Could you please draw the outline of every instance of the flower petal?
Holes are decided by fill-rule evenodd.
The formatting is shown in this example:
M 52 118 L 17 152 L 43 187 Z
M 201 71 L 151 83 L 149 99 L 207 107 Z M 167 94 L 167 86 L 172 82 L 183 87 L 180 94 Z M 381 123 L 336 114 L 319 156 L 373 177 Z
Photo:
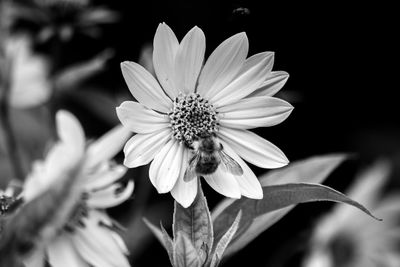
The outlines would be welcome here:
M 190 30 L 183 39 L 180 45 L 176 55 L 175 64 L 176 69 L 175 74 L 175 78 L 177 89 L 184 92 L 186 94 L 194 92 L 197 80 L 203 63 L 205 50 L 205 38 L 204 34 L 201 29 L 196 26 Z
M 87 179 L 84 185 L 85 189 L 89 191 L 103 188 L 114 183 L 116 181 L 120 179 L 127 172 L 127 168 L 121 165 L 117 165 L 112 167 L 107 166 L 107 169 L 106 169 L 102 171 L 97 171 L 88 175 L 87 174 Z
M 127 200 L 131 195 L 133 191 L 134 187 L 134 181 L 129 181 L 127 185 L 121 190 L 121 184 L 114 184 L 104 189 L 89 193 L 89 198 L 87 201 L 88 207 L 98 208 L 102 209 L 116 206 Z
M 35 250 L 28 256 L 23 259 L 24 266 L 27 267 L 45 267 L 46 260 L 45 259 L 45 253 L 44 248 L 40 248 Z
M 171 194 L 176 201 L 185 208 L 189 207 L 191 205 L 195 198 L 197 194 L 197 183 L 198 185 L 197 179 L 193 179 L 189 182 L 185 182 L 183 179 L 184 174 L 188 165 L 189 155 L 189 150 L 187 149 L 183 149 L 183 154 L 181 167 L 179 177 L 175 185 L 171 191 Z
M 160 86 L 156 80 L 148 71 L 138 64 L 134 62 L 125 61 L 121 63 L 121 67 L 123 76 L 130 91 L 137 101 L 138 101 L 147 107 L 161 112 L 168 113 L 172 106 L 172 102 L 165 94 Z
M 131 132 L 121 125 L 115 127 L 98 139 L 90 144 L 87 149 L 86 155 L 87 157 L 85 163 L 85 168 L 91 168 L 101 163 L 109 160 L 113 158 L 117 153 L 121 151 L 123 146 L 131 135 Z
M 76 247 L 87 262 L 94 266 L 111 267 L 130 267 L 129 263 L 124 253 L 115 240 L 112 234 L 113 232 L 102 224 L 99 216 L 96 216 L 96 211 L 90 211 L 88 219 L 85 220 L 85 228 L 76 228 L 76 233 L 74 236 L 73 241 Z
M 56 115 L 56 123 L 57 133 L 60 140 L 65 143 L 72 148 L 74 148 L 80 152 L 83 152 L 85 144 L 85 135 L 82 127 L 80 123 L 76 117 L 71 113 L 65 110 L 59 110 Z
M 242 168 L 243 172 L 243 176 L 235 176 L 237 182 L 238 182 L 240 189 L 242 195 L 249 198 L 258 199 L 263 199 L 263 192 L 262 187 L 258 179 L 254 173 L 250 168 L 234 151 L 227 143 L 221 140 L 222 145 L 223 143 L 224 150 L 227 154 L 233 158 Z
M 74 245 L 71 240 L 67 235 L 63 234 L 51 242 L 51 245 L 47 246 L 47 254 L 49 262 L 51 266 L 64 267 L 89 267 L 90 265 L 83 259 L 79 253 L 74 247 Z
M 146 107 L 140 103 L 131 101 L 124 101 L 120 106 L 116 108 L 117 115 L 122 124 L 131 131 L 138 133 L 149 133 L 157 131 L 161 129 L 169 126 L 169 120 L 168 116 L 156 112 Z
M 170 129 L 163 129 L 157 132 L 148 134 L 137 134 L 130 139 L 126 144 L 124 148 L 124 152 L 125 156 L 124 165 L 129 168 L 134 168 L 143 165 L 148 164 L 161 149 L 168 140 L 170 139 L 171 131 Z
M 282 71 L 273 71 L 275 72 L 270 72 L 260 87 L 253 92 L 253 93 L 249 95 L 249 97 L 258 96 L 272 96 L 276 94 L 285 84 L 289 77 L 289 73 Z
M 234 198 L 241 198 L 241 191 L 238 183 L 234 175 L 231 174 L 227 172 L 222 171 L 220 167 L 215 171 L 215 172 L 209 175 L 205 175 L 203 176 L 206 181 L 214 190 L 223 195 L 227 197 Z
M 169 26 L 164 23 L 160 23 L 156 31 L 153 44 L 153 63 L 155 72 L 160 83 L 170 98 L 173 99 L 179 94 L 179 89 L 175 83 L 175 57 L 179 47 L 179 43 L 174 33 Z
M 265 79 L 265 78 L 271 70 L 273 65 L 274 53 L 272 52 L 265 52 L 254 55 L 247 59 L 235 79 L 231 82 L 224 88 L 214 95 L 209 101 L 213 103 L 217 106 L 223 106 L 237 101 L 240 99 L 245 97 L 261 86 Z
M 289 161 L 280 149 L 271 143 L 257 135 L 249 131 L 245 130 L 241 130 L 225 128 L 221 128 L 219 132 L 219 137 L 224 141 L 241 157 L 245 160 L 259 167 L 269 169 L 282 167 L 288 164 Z
M 242 32 L 235 35 L 229 38 L 219 45 L 213 52 L 208 59 L 199 77 L 198 92 L 207 99 L 209 99 L 227 85 L 238 73 L 246 59 L 248 51 L 248 40 L 246 34 Z
M 149 173 L 150 179 L 154 187 L 157 189 L 158 193 L 166 193 L 170 191 L 174 186 L 178 178 L 180 172 L 181 166 L 183 163 L 182 159 L 183 155 L 182 150 L 184 149 L 184 145 L 179 143 L 174 139 L 170 139 L 159 152 L 158 152 L 150 166 Z
M 219 121 L 220 125 L 232 128 L 244 129 L 248 129 L 260 127 L 269 127 L 280 123 L 286 119 L 294 108 L 289 103 L 281 99 L 267 96 L 258 96 L 260 97 L 244 98 L 235 103 L 227 105 L 216 110 L 219 112 L 220 119 Z

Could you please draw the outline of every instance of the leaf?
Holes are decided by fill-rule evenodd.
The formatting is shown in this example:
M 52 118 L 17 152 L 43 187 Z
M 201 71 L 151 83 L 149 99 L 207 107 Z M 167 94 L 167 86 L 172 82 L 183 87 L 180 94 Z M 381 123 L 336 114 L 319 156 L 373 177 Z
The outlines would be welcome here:
M 228 230 L 222 237 L 218 243 L 213 254 L 212 259 L 210 266 L 210 267 L 214 267 L 218 266 L 220 261 L 222 258 L 225 251 L 225 250 L 231 241 L 237 230 L 238 229 L 240 220 L 242 215 L 242 211 L 240 210 L 231 226 Z
M 175 242 L 174 247 L 174 267 L 199 267 L 201 266 L 201 262 L 200 257 L 197 252 L 198 252 L 196 248 L 195 248 L 193 244 L 187 236 L 186 233 L 180 232 L 178 232 Z
M 174 248 L 175 250 L 174 244 L 172 240 L 167 232 L 163 226 L 161 222 L 160 225 L 162 233 L 166 248 L 171 263 L 173 266 L 174 260 L 174 252 L 175 254 Z
M 154 225 L 145 218 L 143 218 L 144 223 L 145 223 L 158 240 L 163 246 L 167 251 L 167 252 L 172 265 L 173 263 L 173 256 L 174 252 L 173 251 L 174 247 L 172 239 L 170 237 L 167 232 L 164 228 L 162 224 L 160 224 L 161 230 Z
M 372 217 L 375 218 L 365 207 L 341 193 L 329 187 L 318 184 L 295 183 L 291 184 L 286 184 L 263 187 L 264 198 L 262 200 L 242 199 L 234 203 L 228 207 L 215 219 L 214 224 L 215 232 L 219 235 L 226 231 L 226 225 L 234 221 L 232 214 L 237 214 L 238 210 L 243 210 L 243 218 L 239 226 L 236 239 L 241 235 L 243 235 L 253 222 L 255 218 L 269 212 L 283 208 L 294 204 L 318 201 L 329 201 L 346 203 L 355 207 L 361 210 Z
M 334 169 L 349 156 L 345 154 L 327 154 L 329 155 L 316 156 L 294 162 L 286 167 L 270 171 L 259 178 L 262 186 L 275 185 L 289 183 L 297 183 L 301 182 L 314 183 L 320 183 L 324 181 Z M 296 206 L 294 205 L 261 215 L 253 219 L 248 229 L 240 235 L 236 234 L 236 236 L 225 252 L 225 257 L 228 257 L 245 246 L 260 234 L 278 221 L 292 209 Z M 219 204 L 215 209 L 212 214 L 214 221 L 228 207 L 238 200 L 226 199 Z
M 198 192 L 196 198 L 190 207 L 184 209 L 180 204 L 175 201 L 174 221 L 173 224 L 174 237 L 176 237 L 176 233 L 181 232 L 186 235 L 193 244 L 195 248 L 198 252 L 200 257 L 204 262 L 211 251 L 213 244 L 213 231 L 211 217 L 207 204 L 207 203 L 200 185 L 199 183 Z

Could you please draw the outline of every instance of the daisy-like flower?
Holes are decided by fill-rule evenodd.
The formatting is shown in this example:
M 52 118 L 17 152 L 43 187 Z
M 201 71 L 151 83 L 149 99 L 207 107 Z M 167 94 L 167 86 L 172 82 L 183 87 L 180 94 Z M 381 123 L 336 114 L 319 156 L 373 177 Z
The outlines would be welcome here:
M 56 235 L 46 241 L 44 245 L 38 247 L 24 262 L 27 267 L 44 266 L 46 260 L 52 266 L 88 267 L 92 266 L 117 267 L 129 266 L 126 256 L 128 252 L 121 238 L 115 231 L 116 225 L 103 209 L 118 205 L 130 197 L 134 186 L 132 180 L 125 186 L 115 183 L 119 179 L 126 173 L 126 167 L 112 163 L 110 160 L 119 152 L 129 136 L 129 132 L 118 126 L 97 140 L 85 145 L 85 136 L 81 125 L 73 115 L 65 111 L 58 111 L 56 119 L 58 135 L 60 139 L 50 150 L 45 160 L 35 163 L 33 171 L 28 177 L 22 194 L 25 201 L 33 200 L 48 188 L 59 182 L 57 178 L 67 171 L 80 165 L 77 175 L 78 183 L 76 195 L 78 199 L 68 218 Z
M 398 246 L 400 239 L 399 233 L 400 227 L 398 219 L 400 218 L 400 195 L 393 193 L 382 197 L 382 189 L 387 180 L 389 169 L 388 165 L 383 162 L 379 162 L 362 173 L 348 193 L 349 197 L 358 201 L 366 205 L 370 209 L 372 213 L 383 219 L 382 223 L 362 214 L 358 210 L 350 208 L 345 205 L 337 205 L 333 212 L 322 218 L 318 223 L 312 235 L 310 252 L 303 264 L 304 267 L 391 267 L 400 266 L 400 253 Z
M 131 93 L 138 102 L 128 101 L 122 103 L 117 109 L 117 115 L 124 126 L 137 134 L 128 141 L 124 148 L 125 158 L 124 164 L 131 168 L 151 163 L 149 172 L 150 180 L 160 194 L 170 192 L 177 202 L 186 208 L 192 203 L 197 193 L 197 179 L 186 182 L 183 178 L 189 162 L 197 152 L 198 141 L 211 137 L 215 139 L 217 150 L 222 143 L 223 150 L 240 165 L 243 171 L 243 175 L 233 175 L 221 167 L 209 175 L 202 175 L 211 187 L 223 195 L 234 198 L 239 198 L 243 195 L 250 198 L 263 198 L 262 189 L 256 176 L 242 159 L 262 168 L 279 168 L 289 163 L 283 152 L 274 145 L 248 130 L 254 128 L 278 124 L 288 117 L 293 107 L 285 101 L 272 97 L 283 85 L 288 77 L 286 72 L 271 72 L 274 55 L 271 51 L 260 53 L 246 59 L 248 51 L 248 40 L 245 33 L 239 33 L 229 38 L 218 46 L 203 65 L 205 50 L 205 37 L 201 29 L 194 26 L 179 43 L 173 31 L 164 23 L 158 26 L 154 39 L 153 61 L 156 78 L 138 64 L 124 61 L 121 65 L 123 75 Z

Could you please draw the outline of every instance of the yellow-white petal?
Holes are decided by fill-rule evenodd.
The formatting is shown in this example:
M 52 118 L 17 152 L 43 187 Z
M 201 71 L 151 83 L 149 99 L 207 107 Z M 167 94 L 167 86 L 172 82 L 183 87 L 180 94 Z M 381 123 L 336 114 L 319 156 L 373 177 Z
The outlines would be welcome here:
M 168 116 L 163 114 L 158 113 L 148 108 L 140 103 L 131 101 L 124 101 L 120 106 L 116 108 L 118 118 L 125 127 L 131 131 L 137 133 L 149 133 L 157 131 L 164 128 L 168 127 L 170 122 Z
M 138 166 L 144 165 L 149 163 L 161 149 L 170 138 L 171 134 L 171 129 L 163 129 L 157 132 L 148 134 L 137 134 L 130 139 L 126 144 L 124 148 L 124 152 L 125 156 L 124 165 L 130 168 L 134 168 Z
M 179 47 L 179 43 L 174 33 L 168 25 L 164 23 L 160 23 L 158 27 L 155 34 L 153 45 L 153 64 L 155 72 L 160 83 L 169 97 L 173 99 L 178 95 L 180 89 L 176 86 L 175 81 L 175 57 Z
M 214 190 L 223 195 L 227 197 L 233 198 L 237 198 L 237 199 L 241 198 L 241 192 L 240 187 L 234 175 L 233 175 L 229 173 L 225 172 L 219 167 L 215 172 L 209 175 L 205 175 L 203 176 L 206 181 Z
M 126 167 L 121 165 L 116 165 L 118 166 L 109 167 L 105 170 L 100 171 L 96 171 L 87 175 L 86 174 L 87 178 L 84 184 L 85 190 L 89 191 L 97 189 L 100 189 L 112 184 L 121 178 L 127 172 L 127 168 Z
M 107 187 L 101 190 L 96 191 L 89 194 L 89 198 L 87 201 L 87 206 L 95 208 L 103 209 L 116 206 L 122 203 L 128 199 L 131 195 L 133 191 L 134 187 L 134 181 L 129 181 L 127 185 L 121 190 L 121 184 L 114 184 Z
M 219 132 L 219 137 L 224 141 L 241 157 L 245 160 L 259 167 L 271 169 L 272 168 L 278 168 L 287 165 L 289 161 L 281 150 L 270 142 L 251 132 L 246 130 L 242 130 L 226 128 L 221 128 Z
M 109 131 L 101 137 L 90 144 L 87 149 L 86 156 L 85 167 L 91 168 L 101 163 L 109 160 L 113 158 L 117 153 L 121 151 L 128 138 L 132 135 L 130 131 L 121 125 L 115 127 Z
M 237 102 L 217 109 L 219 113 L 220 120 L 219 122 L 221 126 L 240 129 L 248 129 L 260 127 L 269 127 L 280 123 L 286 119 L 294 108 L 289 103 L 281 99 L 267 96 L 260 96 L 258 97 L 246 98 L 242 99 Z
M 235 176 L 237 182 L 240 188 L 241 195 L 254 199 L 263 199 L 263 191 L 260 183 L 257 177 L 249 167 L 234 151 L 225 141 L 221 141 L 224 147 L 224 151 L 234 159 L 242 168 L 243 172 L 243 176 Z
M 24 266 L 27 267 L 45 267 L 45 260 L 46 262 L 45 256 L 45 252 L 44 248 L 39 248 L 41 249 L 36 249 L 27 257 L 23 259 Z
M 273 65 L 274 57 L 274 53 L 270 52 L 264 52 L 252 56 L 246 60 L 241 69 L 235 78 L 228 85 L 211 97 L 210 101 L 217 106 L 222 106 L 233 103 L 245 97 L 261 86 L 265 79 L 265 78 L 271 70 Z
M 80 123 L 75 116 L 71 113 L 65 110 L 59 110 L 56 115 L 56 127 L 58 136 L 61 141 L 66 144 L 72 148 L 76 149 L 78 152 L 82 153 L 84 149 L 85 143 L 85 135 L 82 127 Z
M 65 234 L 63 234 L 54 240 L 47 247 L 47 252 L 48 260 L 51 266 L 58 267 L 90 267 L 90 265 L 84 260 L 80 254 L 76 249 L 69 236 Z
M 285 84 L 289 77 L 288 73 L 284 71 L 275 71 L 269 73 L 264 81 L 259 88 L 255 90 L 252 94 L 249 95 L 249 97 L 258 96 L 272 96 L 276 94 Z
M 203 63 L 205 50 L 205 38 L 204 34 L 201 29 L 195 26 L 185 36 L 180 44 L 179 48 L 176 55 L 175 64 L 176 69 L 175 74 L 175 78 L 177 89 L 187 94 L 194 92 L 197 80 Z
M 165 94 L 155 78 L 145 69 L 137 63 L 125 61 L 121 63 L 121 68 L 123 76 L 130 91 L 135 98 L 137 100 L 148 108 L 156 110 L 167 114 L 172 106 L 171 100 Z
M 233 80 L 242 67 L 248 52 L 248 40 L 246 34 L 242 32 L 235 35 L 227 39 L 216 48 L 210 56 L 205 64 L 203 69 L 200 74 L 198 87 L 197 92 L 208 100 Z
M 185 182 L 183 179 L 184 174 L 188 165 L 188 161 L 190 157 L 190 153 L 188 149 L 183 149 L 183 154 L 181 167 L 179 177 L 175 185 L 171 191 L 171 194 L 176 201 L 185 208 L 189 207 L 191 205 L 195 198 L 197 194 L 197 187 L 198 183 L 197 179 L 193 179 L 189 182 Z
M 153 186 L 157 189 L 158 193 L 166 193 L 170 191 L 174 186 L 178 178 L 181 168 L 183 155 L 182 151 L 185 146 L 174 139 L 170 139 L 159 152 L 158 152 L 150 166 L 149 172 L 149 176 Z
M 87 262 L 94 266 L 109 267 L 130 267 L 129 263 L 123 251 L 117 243 L 114 238 L 111 230 L 99 223 L 102 219 L 96 213 L 96 211 L 90 211 L 88 218 L 84 221 L 85 227 L 83 228 L 77 227 L 76 232 L 74 236 L 73 241 L 77 249 Z

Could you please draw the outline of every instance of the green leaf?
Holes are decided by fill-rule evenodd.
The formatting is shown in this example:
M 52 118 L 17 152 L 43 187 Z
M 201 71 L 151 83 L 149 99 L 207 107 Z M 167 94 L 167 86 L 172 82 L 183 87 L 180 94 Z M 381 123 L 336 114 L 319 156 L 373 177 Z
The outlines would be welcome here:
M 201 266 L 201 262 L 200 257 L 197 250 L 194 246 L 194 245 L 191 241 L 187 236 L 186 233 L 180 232 L 178 232 L 175 242 L 174 247 L 174 267 L 199 267 Z
M 294 162 L 283 168 L 270 171 L 260 177 L 260 183 L 264 186 L 283 184 L 304 182 L 309 183 L 322 183 L 338 165 L 348 158 L 348 155 L 344 154 L 329 154 L 322 156 L 316 156 Z M 228 257 L 245 246 L 260 234 L 278 221 L 292 209 L 296 206 L 294 205 L 288 207 L 273 211 L 259 216 L 251 220 L 250 226 L 246 230 L 236 234 L 234 239 L 225 252 L 225 257 Z M 214 221 L 221 213 L 225 213 L 225 209 L 238 201 L 243 201 L 243 199 L 240 200 L 226 199 L 219 204 L 215 209 L 212 214 Z M 221 236 L 217 229 L 216 236 Z
M 168 254 L 168 255 L 172 265 L 173 263 L 173 256 L 174 252 L 173 251 L 174 247 L 172 239 L 170 237 L 167 232 L 164 228 L 162 224 L 160 224 L 161 230 L 154 225 L 145 218 L 142 218 L 144 222 L 151 231 L 166 250 Z
M 203 262 L 207 259 L 208 255 L 210 255 L 213 244 L 213 232 L 211 216 L 200 184 L 196 198 L 190 207 L 184 209 L 179 203 L 175 202 L 174 220 L 173 224 L 174 238 L 179 231 L 186 236 L 193 244 Z
M 218 243 L 213 254 L 211 262 L 210 267 L 215 267 L 219 265 L 220 260 L 221 260 L 226 249 L 236 232 L 239 226 L 239 223 L 242 215 L 242 211 L 240 210 L 231 226 L 228 230 L 222 237 Z
M 174 244 L 172 240 L 167 232 L 163 226 L 161 222 L 160 225 L 162 233 L 162 236 L 164 240 L 165 244 L 165 247 L 168 253 L 168 254 L 171 264 L 173 264 L 174 260 L 174 248 L 175 250 Z
M 245 199 L 237 201 L 231 205 L 214 220 L 214 228 L 217 233 L 221 233 L 226 231 L 226 224 L 229 224 L 234 221 L 232 214 L 237 214 L 238 210 L 243 210 L 243 216 L 242 223 L 240 223 L 237 235 L 243 234 L 251 225 L 254 219 L 266 213 L 286 207 L 294 204 L 318 201 L 329 201 L 346 203 L 355 207 L 361 210 L 372 217 L 376 219 L 365 207 L 341 193 L 329 187 L 317 184 L 296 183 L 298 184 L 288 184 L 263 187 L 264 197 L 262 200 Z

